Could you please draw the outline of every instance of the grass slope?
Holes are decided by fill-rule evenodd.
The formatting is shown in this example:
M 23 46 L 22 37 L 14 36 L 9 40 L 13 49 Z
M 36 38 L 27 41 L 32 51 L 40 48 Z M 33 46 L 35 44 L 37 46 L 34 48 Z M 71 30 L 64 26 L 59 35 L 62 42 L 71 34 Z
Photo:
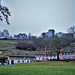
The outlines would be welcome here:
M 46 62 L 39 62 L 39 63 L 21 64 L 16 66 L 0 66 L 0 75 L 75 75 L 75 63 L 73 62 L 68 63 L 68 62 L 53 62 L 52 60 L 51 62 L 47 62 L 47 63 Z M 64 65 L 68 64 L 67 66 Z M 62 64 L 62 66 L 60 66 Z M 53 64 L 52 64 L 53 63 Z M 74 64 L 73 63 L 74 63 Z M 73 65 L 72 64 L 73 64 Z M 73 66 L 74 65 L 74 66 Z
M 15 47 L 16 42 L 11 40 L 0 40 L 0 57 L 3 57 L 8 54 L 7 51 L 9 49 Z
M 7 50 L 8 48 L 15 47 L 13 46 L 17 43 L 16 42 L 9 40 L 0 40 L 0 50 Z

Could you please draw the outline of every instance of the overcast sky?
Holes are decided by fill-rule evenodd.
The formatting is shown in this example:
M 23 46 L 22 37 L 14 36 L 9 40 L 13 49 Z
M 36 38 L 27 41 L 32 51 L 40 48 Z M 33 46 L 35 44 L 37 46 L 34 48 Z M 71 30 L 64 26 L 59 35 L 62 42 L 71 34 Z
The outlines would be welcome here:
M 0 23 L 0 30 L 6 29 L 9 30 L 9 31 L 11 35 L 20 33 L 20 32 L 24 33 L 23 32 L 27 34 L 30 32 L 34 35 L 39 35 L 43 32 L 47 32 L 50 29 L 55 29 L 56 32 L 67 32 L 67 29 L 75 24 L 75 0 L 2 0 L 2 5 L 7 6 L 9 9 L 11 13 L 11 17 L 9 18 L 10 24 L 11 25 L 7 25 L 5 21 L 1 22 Z

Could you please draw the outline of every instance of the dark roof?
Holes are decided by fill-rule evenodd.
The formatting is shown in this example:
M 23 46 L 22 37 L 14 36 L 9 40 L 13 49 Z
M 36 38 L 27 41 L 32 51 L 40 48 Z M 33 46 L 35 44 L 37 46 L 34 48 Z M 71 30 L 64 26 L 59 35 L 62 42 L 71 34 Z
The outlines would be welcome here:
M 22 50 L 12 49 L 13 50 L 8 50 L 8 56 L 21 56 L 30 57 L 34 57 L 35 56 L 33 52 L 29 51 Z
M 75 52 L 75 48 L 68 47 L 63 50 L 60 52 Z

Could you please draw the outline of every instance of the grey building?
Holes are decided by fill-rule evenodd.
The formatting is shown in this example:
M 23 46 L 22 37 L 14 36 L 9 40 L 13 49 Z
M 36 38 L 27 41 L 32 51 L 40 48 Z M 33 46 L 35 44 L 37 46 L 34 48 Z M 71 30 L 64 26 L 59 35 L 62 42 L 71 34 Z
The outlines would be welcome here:
M 41 34 L 42 36 L 42 38 L 49 38 L 54 36 L 55 34 L 55 30 L 53 29 L 49 29 L 51 30 L 47 30 L 49 31 Z

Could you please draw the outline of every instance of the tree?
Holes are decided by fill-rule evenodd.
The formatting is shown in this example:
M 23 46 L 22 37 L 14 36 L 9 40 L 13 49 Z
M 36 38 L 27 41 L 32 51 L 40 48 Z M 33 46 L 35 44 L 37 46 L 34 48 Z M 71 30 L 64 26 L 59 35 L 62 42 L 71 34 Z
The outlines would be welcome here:
M 36 49 L 33 43 L 31 43 L 28 41 L 21 41 L 17 43 L 16 48 L 22 50 L 35 51 Z
M 5 19 L 7 23 L 8 25 L 9 23 L 9 19 L 8 21 L 9 16 L 11 16 L 9 9 L 5 6 L 2 6 L 0 2 L 0 21 L 4 21 L 2 20 Z
M 75 25 L 73 26 L 72 26 L 67 30 L 71 33 L 75 33 Z
M 59 60 L 59 56 L 60 52 L 61 49 L 67 47 L 65 46 L 69 46 L 73 39 L 71 38 L 73 37 L 64 36 L 66 37 L 61 36 L 61 37 L 56 36 L 52 38 L 50 46 L 52 48 L 57 52 L 57 60 Z
M 75 25 L 73 26 L 71 26 L 68 30 L 69 33 L 73 33 L 75 39 Z

